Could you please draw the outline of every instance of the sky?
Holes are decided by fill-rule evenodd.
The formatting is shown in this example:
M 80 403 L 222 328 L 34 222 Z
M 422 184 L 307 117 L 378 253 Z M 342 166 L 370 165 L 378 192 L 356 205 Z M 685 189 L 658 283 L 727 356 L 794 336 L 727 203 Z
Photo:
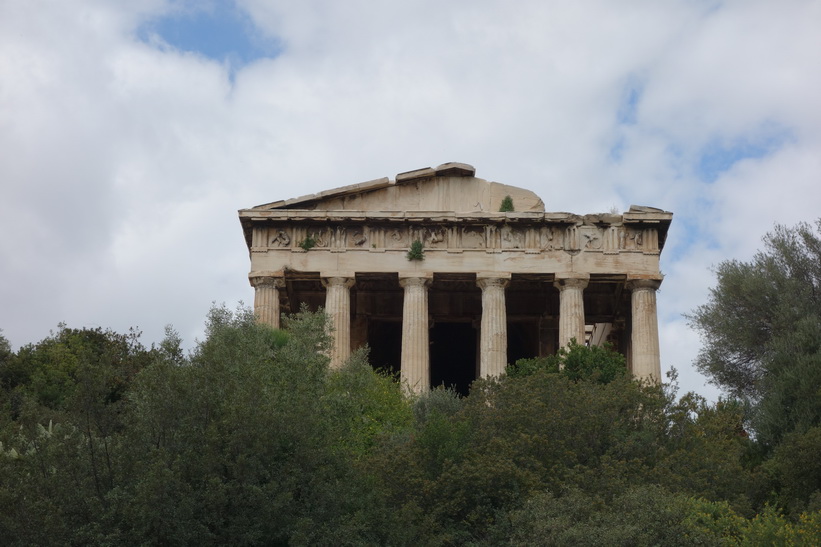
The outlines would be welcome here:
M 675 213 L 660 265 L 666 278 L 658 294 L 662 369 L 677 369 L 681 388 L 715 399 L 720 393 L 691 365 L 702 343 L 683 315 L 707 301 L 717 263 L 729 259 L 750 260 L 774 224 L 793 225 L 821 218 L 821 6 L 819 0 L 575 0 L 336 1 L 332 0 L 0 0 L 0 327 L 14 348 L 46 338 L 62 322 L 71 327 L 138 328 L 146 345 L 159 342 L 170 323 L 190 347 L 203 336 L 205 316 L 213 303 L 253 303 L 248 256 L 236 210 L 456 160 L 476 166 L 477 177 L 534 190 L 549 210 L 586 214 L 646 204 Z

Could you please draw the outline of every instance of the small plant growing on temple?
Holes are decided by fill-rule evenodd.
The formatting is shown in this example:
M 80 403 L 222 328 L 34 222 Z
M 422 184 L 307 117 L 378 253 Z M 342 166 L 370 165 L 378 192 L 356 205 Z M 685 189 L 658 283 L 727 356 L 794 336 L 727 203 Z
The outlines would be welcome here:
M 424 260 L 424 252 L 422 243 L 418 238 L 412 242 L 409 250 L 406 256 L 409 261 L 420 260 Z
M 299 245 L 303 250 L 307 251 L 316 246 L 317 243 L 316 238 L 311 235 L 307 235 L 299 244 Z
M 514 207 L 512 198 L 509 194 L 503 198 L 498 212 L 514 212 Z

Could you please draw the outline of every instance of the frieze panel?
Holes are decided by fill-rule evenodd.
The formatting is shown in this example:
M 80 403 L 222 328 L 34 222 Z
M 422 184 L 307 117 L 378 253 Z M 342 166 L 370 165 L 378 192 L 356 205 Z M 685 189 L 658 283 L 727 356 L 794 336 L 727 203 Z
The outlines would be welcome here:
M 544 226 L 539 229 L 540 235 L 540 249 L 546 251 L 562 250 L 564 247 L 562 234 L 557 232 L 556 228 L 549 226 Z
M 269 241 L 269 246 L 275 248 L 290 248 L 292 240 L 288 230 L 282 229 L 272 229 L 268 231 Z
M 262 252 L 273 250 L 304 252 L 309 249 L 326 250 L 341 252 L 358 249 L 379 252 L 387 250 L 405 250 L 418 238 L 426 249 L 459 253 L 472 250 L 480 250 L 492 253 L 519 250 L 534 254 L 564 250 L 571 253 L 589 251 L 616 254 L 620 252 L 636 252 L 654 254 L 659 252 L 658 229 L 617 225 L 544 225 L 488 224 L 484 225 L 400 224 L 364 225 L 332 224 L 308 224 L 304 225 L 258 227 L 252 231 L 251 252 Z M 308 238 L 313 240 L 312 248 L 302 246 Z
M 462 229 L 461 238 L 463 249 L 483 249 L 486 247 L 485 234 L 484 228 L 480 227 L 471 226 Z
M 385 235 L 385 247 L 393 249 L 398 248 L 404 248 L 410 245 L 408 229 L 404 227 L 397 228 L 390 228 Z
M 351 234 L 351 236 L 347 240 L 347 246 L 350 248 L 365 248 L 369 247 L 369 242 L 368 231 L 367 227 L 356 227 Z
M 447 246 L 446 239 L 446 232 L 444 228 L 436 225 L 436 227 L 423 228 L 424 237 L 423 241 L 425 248 L 431 248 L 435 249 L 440 248 L 444 248 Z
M 643 242 L 643 229 L 629 229 L 628 232 L 625 249 L 630 250 L 642 250 Z
M 525 234 L 524 230 L 507 225 L 505 225 L 500 229 L 501 241 L 501 248 L 506 249 L 523 249 L 525 246 Z
M 328 227 L 322 226 L 309 226 L 304 229 L 304 235 L 298 240 L 297 244 L 304 249 L 303 243 L 310 239 L 314 244 L 309 248 L 323 249 L 327 249 L 331 246 L 332 232 Z
M 603 244 L 602 237 L 602 230 L 595 226 L 582 226 L 578 228 L 580 237 L 579 242 L 581 246 L 584 250 L 600 250 Z

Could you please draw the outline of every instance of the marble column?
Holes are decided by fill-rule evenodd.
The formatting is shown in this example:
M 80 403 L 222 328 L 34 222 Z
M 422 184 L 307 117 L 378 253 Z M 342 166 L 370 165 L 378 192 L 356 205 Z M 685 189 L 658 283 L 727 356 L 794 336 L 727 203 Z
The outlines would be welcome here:
M 631 369 L 634 377 L 657 383 L 661 382 L 661 374 L 658 325 L 657 315 L 656 292 L 662 282 L 660 278 L 647 278 L 645 279 L 628 279 L 626 286 L 631 292 L 631 310 L 632 314 L 631 343 Z
M 482 314 L 480 332 L 480 355 L 479 376 L 484 377 L 499 376 L 504 373 L 507 363 L 507 321 L 505 295 L 505 289 L 510 281 L 509 273 L 507 277 L 477 275 L 477 284 L 482 290 Z
M 404 289 L 403 316 L 402 322 L 401 377 L 402 384 L 405 389 L 413 393 L 422 393 L 430 389 L 429 325 L 428 310 L 428 288 L 433 276 L 406 276 L 400 275 L 399 282 Z
M 559 330 L 559 348 L 566 347 L 574 337 L 578 344 L 585 344 L 585 319 L 583 293 L 589 282 L 589 274 L 572 274 L 557 274 L 553 285 L 560 290 Z
M 249 281 L 255 290 L 254 303 L 254 312 L 256 317 L 259 322 L 269 325 L 274 328 L 279 328 L 280 324 L 280 308 L 279 289 L 284 288 L 284 278 L 263 272 L 252 272 L 249 276 Z
M 332 342 L 330 354 L 330 368 L 340 368 L 348 358 L 351 351 L 350 336 L 351 328 L 350 289 L 356 280 L 352 277 L 340 276 L 321 277 L 323 285 L 326 289 L 326 301 L 325 310 L 329 318 L 332 331 Z

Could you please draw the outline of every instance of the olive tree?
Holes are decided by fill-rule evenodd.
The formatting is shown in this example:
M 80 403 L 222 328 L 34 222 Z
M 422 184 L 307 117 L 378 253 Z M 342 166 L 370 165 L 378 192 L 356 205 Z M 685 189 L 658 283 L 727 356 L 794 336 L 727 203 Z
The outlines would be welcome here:
M 751 423 L 759 439 L 766 445 L 773 446 L 786 434 L 795 430 L 804 431 L 818 423 L 821 415 L 821 277 L 821 219 L 814 227 L 803 222 L 792 228 L 778 226 L 764 238 L 764 248 L 749 261 L 726 260 L 716 268 L 717 284 L 711 289 L 708 302 L 694 310 L 689 317 L 691 324 L 702 334 L 703 346 L 695 362 L 698 368 L 732 396 L 746 401 L 752 410 Z

